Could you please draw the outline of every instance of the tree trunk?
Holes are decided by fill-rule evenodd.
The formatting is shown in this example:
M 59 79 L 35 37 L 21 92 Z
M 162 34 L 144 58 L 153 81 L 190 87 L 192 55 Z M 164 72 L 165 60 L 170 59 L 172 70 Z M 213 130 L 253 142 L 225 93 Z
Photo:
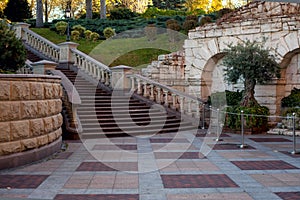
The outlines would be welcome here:
M 45 2 L 44 1 L 45 9 L 45 22 L 48 22 L 48 0 L 44 0 Z
M 102 19 L 106 19 L 106 1 L 104 0 L 100 0 L 100 18 Z
M 42 0 L 37 0 L 36 5 L 36 27 L 39 27 L 37 28 L 43 27 L 43 4 Z
M 256 84 L 256 80 L 250 79 L 245 79 L 244 84 L 245 93 L 243 99 L 241 103 L 241 106 L 250 107 L 254 106 L 258 106 L 259 105 L 254 96 L 254 89 Z
M 92 0 L 86 0 L 86 19 L 92 19 Z

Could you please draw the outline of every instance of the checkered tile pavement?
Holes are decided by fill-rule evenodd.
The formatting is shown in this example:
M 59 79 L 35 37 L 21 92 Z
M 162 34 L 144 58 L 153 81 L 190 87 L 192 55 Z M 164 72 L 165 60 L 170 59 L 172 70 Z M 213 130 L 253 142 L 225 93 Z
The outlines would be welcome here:
M 67 150 L 59 153 L 46 160 L 13 169 L 0 171 L 0 199 L 6 198 L 71 200 L 146 200 L 150 199 L 163 200 L 212 199 L 210 200 L 231 199 L 259 200 L 264 199 L 276 200 L 300 199 L 300 156 L 288 153 L 292 150 L 292 138 L 287 136 L 254 135 L 245 137 L 245 143 L 249 148 L 238 148 L 241 140 L 240 135 L 227 133 L 221 135 L 222 141 L 216 142 L 214 135 L 205 135 L 204 131 L 197 134 L 187 131 L 180 133 L 169 133 L 152 136 L 112 138 L 99 139 L 83 143 L 79 141 L 64 141 L 69 144 Z

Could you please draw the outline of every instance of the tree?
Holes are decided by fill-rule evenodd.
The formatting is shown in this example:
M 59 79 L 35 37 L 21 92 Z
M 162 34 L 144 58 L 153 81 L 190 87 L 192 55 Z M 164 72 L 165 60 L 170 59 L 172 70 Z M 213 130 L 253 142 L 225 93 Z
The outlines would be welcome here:
M 20 22 L 24 21 L 24 20 L 32 17 L 29 5 L 27 1 L 28 0 L 9 0 L 5 9 L 4 10 L 4 15 L 10 20 L 14 22 Z
M 100 14 L 100 18 L 102 19 L 106 19 L 106 0 L 100 0 L 100 7 L 101 5 Z
M 256 83 L 263 84 L 269 82 L 275 77 L 280 78 L 280 69 L 279 64 L 275 61 L 275 56 L 270 54 L 270 49 L 264 49 L 263 46 L 265 42 L 265 39 L 260 43 L 256 41 L 252 42 L 248 40 L 242 43 L 239 43 L 236 45 L 229 44 L 227 49 L 224 51 L 226 54 L 223 60 L 223 63 L 225 67 L 225 80 L 232 83 L 237 83 L 237 81 L 242 79 L 244 83 L 244 90 L 245 90 L 241 106 L 250 107 L 259 105 L 254 96 L 254 91 Z
M 25 48 L 20 39 L 16 38 L 15 32 L 9 28 L 8 24 L 4 21 L 6 20 L 1 20 L 0 23 L 0 68 L 1 72 L 14 71 L 12 72 L 17 71 L 17 70 L 25 65 L 26 57 L 26 53 Z
M 43 27 L 43 4 L 42 0 L 37 0 L 36 3 L 36 27 Z
M 154 6 L 160 9 L 179 10 L 184 8 L 185 0 L 153 0 L 153 6 Z
M 86 19 L 92 19 L 92 0 L 86 0 Z

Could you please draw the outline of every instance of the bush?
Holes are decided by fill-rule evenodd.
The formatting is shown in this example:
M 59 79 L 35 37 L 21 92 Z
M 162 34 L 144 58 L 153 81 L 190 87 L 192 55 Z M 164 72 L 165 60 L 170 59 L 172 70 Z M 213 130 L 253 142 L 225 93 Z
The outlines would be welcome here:
M 85 38 L 89 40 L 91 39 L 91 37 L 92 31 L 88 30 L 84 31 Z
M 100 37 L 100 35 L 98 33 L 94 32 L 92 32 L 91 35 L 91 40 L 93 41 L 97 41 Z
M 79 40 L 80 38 L 80 32 L 76 30 L 72 30 L 74 31 L 71 31 L 71 36 L 73 40 Z
M 230 106 L 238 106 L 242 100 L 243 95 L 243 91 L 236 91 L 238 92 L 233 91 L 225 90 L 225 92 L 220 92 L 212 93 L 211 96 L 208 97 L 208 102 L 207 100 L 208 105 L 212 105 L 212 103 L 214 107 L 221 107 L 225 105 Z
M 116 36 L 115 30 L 110 27 L 108 27 L 104 29 L 103 33 L 106 39 L 113 37 L 115 34 Z
M 68 23 L 64 21 L 60 21 L 56 23 L 55 26 L 56 29 L 60 35 L 64 35 L 67 29 Z
M 172 24 L 179 24 L 177 20 L 173 19 L 168 19 L 166 22 L 166 27 L 168 27 Z M 173 29 L 172 28 L 172 30 L 173 30 Z
M 254 128 L 267 128 L 268 120 L 269 110 L 267 107 L 263 106 L 247 107 L 239 106 L 232 106 L 234 107 L 229 107 L 225 110 L 228 112 L 226 116 L 225 123 L 226 126 L 233 129 L 238 129 L 238 131 L 241 127 L 241 119 L 240 114 L 242 109 L 244 113 L 244 127 L 253 129 Z
M 185 18 L 186 21 L 191 20 L 193 20 L 197 22 L 198 21 L 198 17 L 195 15 L 190 15 L 186 16 L 186 20 Z
M 193 20 L 188 20 L 183 23 L 183 27 L 181 27 L 185 30 L 186 34 L 188 31 L 197 27 L 197 21 Z
M 208 16 L 203 16 L 200 20 L 199 24 L 201 25 L 199 26 L 202 26 L 208 23 L 211 23 L 212 22 L 212 18 Z
M 295 123 L 295 127 L 296 129 L 300 129 L 300 108 L 298 107 L 292 107 L 294 108 L 289 108 L 285 109 L 282 113 L 283 116 L 287 118 L 282 119 L 283 128 L 292 128 L 293 126 L 292 117 L 293 115 L 291 114 L 295 113 L 296 115 Z
M 0 73 L 13 72 L 17 71 L 19 69 L 25 65 L 26 57 L 26 51 L 24 46 L 21 40 L 17 38 L 16 37 L 14 31 L 11 30 L 5 20 L 1 20 L 0 23 Z
M 84 36 L 84 31 L 85 33 L 86 28 L 81 25 L 75 25 L 71 28 L 74 30 L 78 31 L 80 36 Z
M 138 16 L 137 13 L 131 11 L 130 9 L 126 8 L 115 8 L 110 11 L 110 16 L 108 17 L 112 20 L 121 19 L 130 19 Z
M 146 36 L 149 42 L 150 41 L 154 41 L 156 39 L 157 33 L 157 29 L 155 25 L 156 24 L 149 24 L 149 25 L 145 27 L 144 31 Z
M 281 101 L 281 106 L 284 107 L 300 107 L 300 89 L 294 88 L 293 88 L 290 95 L 286 97 L 284 97 Z

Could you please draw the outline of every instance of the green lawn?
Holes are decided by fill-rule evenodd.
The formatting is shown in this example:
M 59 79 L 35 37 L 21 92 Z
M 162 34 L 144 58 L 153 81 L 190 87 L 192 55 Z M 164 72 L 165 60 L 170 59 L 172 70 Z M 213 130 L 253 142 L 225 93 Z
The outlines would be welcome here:
M 180 36 L 180 40 L 174 42 L 170 42 L 167 34 L 160 34 L 155 41 L 148 41 L 148 39 L 144 37 L 140 38 L 123 38 L 117 39 L 101 40 L 96 42 L 88 41 L 84 39 L 77 41 L 72 41 L 79 44 L 78 49 L 83 52 L 93 57 L 103 63 L 109 66 L 125 65 L 130 66 L 138 68 L 137 69 L 145 67 L 154 60 L 157 60 L 158 55 L 165 54 L 172 52 L 177 51 L 182 48 L 184 39 L 185 36 Z M 30 28 L 35 32 L 51 41 L 56 44 L 58 44 L 66 41 L 66 36 L 57 34 L 56 32 L 52 31 L 48 28 Z

